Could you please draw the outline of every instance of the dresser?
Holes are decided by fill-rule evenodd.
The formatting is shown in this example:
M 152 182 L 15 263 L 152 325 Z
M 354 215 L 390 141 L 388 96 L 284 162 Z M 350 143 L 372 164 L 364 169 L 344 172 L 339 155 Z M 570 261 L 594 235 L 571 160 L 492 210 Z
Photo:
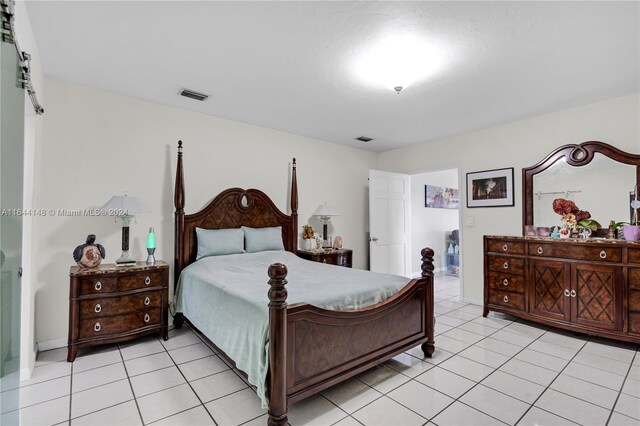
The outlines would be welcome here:
M 352 250 L 348 249 L 328 249 L 330 250 L 318 251 L 312 251 L 298 250 L 297 255 L 302 258 L 308 260 L 321 263 L 329 264 L 351 268 L 352 266 Z
M 158 332 L 164 340 L 168 340 L 168 297 L 169 267 L 167 263 L 159 261 L 154 265 L 148 265 L 144 262 L 137 262 L 135 266 L 122 267 L 111 264 L 102 265 L 97 268 L 83 269 L 76 266 L 70 268 L 69 325 L 68 350 L 67 361 L 74 362 L 79 348 L 84 347 L 126 341 L 147 334 Z
M 590 240 L 484 236 L 484 317 L 491 311 L 502 312 L 544 324 L 586 334 L 640 343 L 640 243 L 615 240 Z

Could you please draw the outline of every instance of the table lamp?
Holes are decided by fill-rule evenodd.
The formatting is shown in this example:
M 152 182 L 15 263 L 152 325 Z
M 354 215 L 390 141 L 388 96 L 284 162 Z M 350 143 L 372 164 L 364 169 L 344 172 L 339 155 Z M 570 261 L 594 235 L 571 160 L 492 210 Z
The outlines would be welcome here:
M 339 215 L 334 207 L 329 205 L 328 206 L 326 202 L 320 205 L 313 214 L 313 216 L 319 216 L 323 223 L 323 247 L 331 247 L 331 239 L 328 233 L 328 224 L 330 221 L 332 216 L 336 216 Z
M 156 261 L 154 254 L 156 249 L 156 242 L 154 229 L 155 228 L 151 227 L 148 234 L 147 241 L 147 247 L 148 257 L 146 263 L 150 265 L 155 265 Z
M 122 231 L 122 255 L 116 261 L 116 265 L 123 266 L 135 265 L 136 260 L 132 258 L 129 249 L 129 226 L 136 213 L 148 212 L 148 210 L 139 198 L 125 195 L 121 196 L 113 196 L 100 210 L 106 214 L 116 216 L 121 218 L 123 222 Z

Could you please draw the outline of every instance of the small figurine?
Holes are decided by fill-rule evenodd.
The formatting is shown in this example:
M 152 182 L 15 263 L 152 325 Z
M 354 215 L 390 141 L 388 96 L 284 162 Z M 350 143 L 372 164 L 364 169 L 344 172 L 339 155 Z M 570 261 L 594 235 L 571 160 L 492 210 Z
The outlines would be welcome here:
M 89 234 L 86 239 L 86 243 L 75 248 L 73 252 L 73 257 L 77 264 L 82 268 L 94 268 L 100 265 L 106 254 L 103 246 L 95 243 L 96 237 L 94 234 Z
M 334 239 L 333 244 L 333 248 L 336 249 L 341 249 L 342 247 L 342 237 L 340 236 L 336 236 Z

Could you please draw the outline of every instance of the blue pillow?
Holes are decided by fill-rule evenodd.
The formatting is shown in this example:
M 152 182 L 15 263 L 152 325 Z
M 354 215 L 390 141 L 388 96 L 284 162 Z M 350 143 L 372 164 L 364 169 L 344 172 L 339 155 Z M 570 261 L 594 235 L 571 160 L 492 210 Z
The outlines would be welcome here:
M 209 256 L 225 255 L 232 254 L 244 253 L 244 232 L 241 228 L 230 229 L 208 230 L 209 229 L 196 228 L 197 244 L 197 255 L 196 260 Z
M 253 228 L 245 227 L 240 228 L 244 231 L 245 245 L 245 250 L 250 253 L 271 250 L 284 250 L 284 247 L 282 237 L 282 227 Z

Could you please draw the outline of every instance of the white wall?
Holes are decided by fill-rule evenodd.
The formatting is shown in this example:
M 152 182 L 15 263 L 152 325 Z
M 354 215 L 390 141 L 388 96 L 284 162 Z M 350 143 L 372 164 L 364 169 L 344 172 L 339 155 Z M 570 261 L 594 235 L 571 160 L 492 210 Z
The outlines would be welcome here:
M 421 269 L 421 259 L 420 252 L 423 247 L 430 247 L 435 251 L 434 264 L 436 271 L 443 270 L 443 255 L 449 247 L 445 243 L 445 233 L 459 228 L 459 210 L 435 208 L 425 208 L 425 185 L 437 186 L 458 189 L 458 172 L 454 169 L 445 170 L 411 175 L 411 269 L 413 274 L 419 273 Z
M 465 300 L 481 303 L 483 283 L 482 235 L 521 235 L 521 169 L 536 163 L 554 149 L 564 144 L 595 140 L 607 142 L 623 150 L 635 153 L 640 152 L 640 95 L 637 94 L 529 119 L 379 154 L 377 169 L 395 172 L 409 173 L 422 170 L 455 168 L 459 169 L 462 194 L 466 192 L 466 173 L 491 169 L 510 167 L 515 167 L 515 207 L 466 209 L 466 195 L 462 195 L 462 267 L 463 296 Z
M 367 263 L 368 194 L 367 185 L 368 170 L 375 165 L 375 153 L 209 116 L 48 79 L 45 124 L 45 139 L 36 149 L 35 204 L 36 208 L 71 209 L 98 208 L 112 196 L 123 192 L 140 197 L 152 213 L 139 215 L 131 230 L 132 255 L 141 260 L 146 258 L 144 247 L 148 228 L 154 225 L 158 242 L 156 257 L 173 263 L 173 188 L 175 173 L 177 139 L 183 140 L 186 189 L 186 213 L 196 212 L 221 191 L 230 187 L 258 188 L 269 194 L 280 209 L 289 212 L 290 163 L 293 156 L 298 160 L 299 226 L 306 224 L 319 204 L 326 201 L 340 211 L 342 215 L 332 219 L 332 235 L 343 235 L 345 247 L 354 249 L 354 267 L 364 268 Z M 113 262 L 120 254 L 121 223 L 105 217 L 47 217 L 34 219 L 34 282 L 37 286 L 36 305 L 36 339 L 40 342 L 66 343 L 68 318 L 69 267 L 74 263 L 71 254 L 76 245 L 83 243 L 88 233 L 95 233 L 108 252 L 106 262 Z
M 33 280 L 33 218 L 26 215 L 23 219 L 23 266 L 22 289 L 21 318 L 21 364 L 23 377 L 28 377 L 35 363 L 35 284 Z M 28 210 L 34 206 L 34 191 L 35 147 L 42 144 L 43 132 L 43 116 L 36 115 L 31 102 L 25 91 L 24 173 L 24 190 L 23 207 Z M 25 1 L 17 1 L 15 9 L 15 26 L 16 36 L 21 50 L 31 54 L 31 79 L 40 103 L 46 107 L 46 100 L 44 94 L 44 75 Z

